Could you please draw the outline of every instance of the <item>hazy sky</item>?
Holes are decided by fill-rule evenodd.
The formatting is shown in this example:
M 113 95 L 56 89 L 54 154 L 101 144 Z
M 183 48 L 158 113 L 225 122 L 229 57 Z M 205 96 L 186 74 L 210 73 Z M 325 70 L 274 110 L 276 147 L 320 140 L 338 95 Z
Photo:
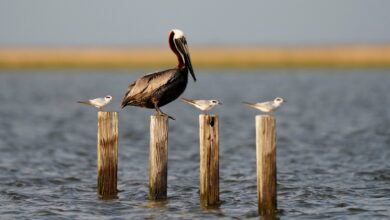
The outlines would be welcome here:
M 170 29 L 175 27 L 184 30 L 190 44 L 281 44 L 358 43 L 390 43 L 390 0 L 274 0 L 270 1 L 252 0 L 171 0 L 149 1 L 112 0 L 108 1 L 90 0 L 0 0 L 0 46 L 71 45 L 103 46 L 118 45 L 165 45 L 167 41 L 167 34 Z

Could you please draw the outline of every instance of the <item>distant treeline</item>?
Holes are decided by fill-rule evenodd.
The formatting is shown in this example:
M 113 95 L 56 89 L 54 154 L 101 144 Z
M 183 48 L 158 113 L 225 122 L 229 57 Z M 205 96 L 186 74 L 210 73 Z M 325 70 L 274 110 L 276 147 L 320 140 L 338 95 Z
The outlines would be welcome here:
M 191 58 L 195 68 L 255 68 L 278 67 L 384 67 L 390 67 L 390 45 L 376 45 L 374 46 L 360 46 L 296 47 L 190 47 Z M 121 48 L 116 48 L 0 48 L 0 68 L 151 68 L 176 65 L 176 58 L 169 48 Z

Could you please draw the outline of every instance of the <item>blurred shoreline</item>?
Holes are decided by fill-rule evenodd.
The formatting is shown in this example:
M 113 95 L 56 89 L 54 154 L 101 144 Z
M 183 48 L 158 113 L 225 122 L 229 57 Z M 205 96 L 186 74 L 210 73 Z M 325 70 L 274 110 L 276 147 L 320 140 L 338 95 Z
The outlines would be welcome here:
M 390 44 L 383 45 L 362 45 L 340 46 L 319 46 L 297 47 L 211 47 L 199 46 L 190 48 L 191 57 L 193 64 L 196 68 L 263 68 L 314 67 L 355 68 L 365 67 L 372 68 L 390 68 Z M 81 47 L 69 48 L 0 48 L 0 69 L 37 68 L 127 68 L 131 69 L 136 68 L 160 68 L 165 65 L 168 68 L 176 64 L 176 58 L 169 48 L 163 47 L 147 48 L 112 47 L 104 48 L 85 48 Z

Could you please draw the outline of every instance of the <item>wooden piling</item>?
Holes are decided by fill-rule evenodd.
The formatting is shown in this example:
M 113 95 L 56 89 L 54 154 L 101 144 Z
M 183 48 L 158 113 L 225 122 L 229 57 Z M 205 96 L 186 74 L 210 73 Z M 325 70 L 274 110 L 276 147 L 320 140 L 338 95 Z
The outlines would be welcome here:
M 168 117 L 160 115 L 152 115 L 150 123 L 150 144 L 149 167 L 149 198 L 152 200 L 159 200 L 167 198 L 167 175 L 168 153 Z
M 273 214 L 276 210 L 277 206 L 276 181 L 276 176 L 277 172 L 276 165 L 276 134 L 275 130 L 276 125 L 276 121 L 274 117 L 269 115 L 256 115 L 256 149 L 257 171 L 257 182 L 258 204 L 258 208 L 259 214 L 264 215 Z
M 207 207 L 219 206 L 219 123 L 217 115 L 209 115 L 199 114 L 199 124 L 200 152 L 200 201 L 202 206 Z
M 118 154 L 118 117 L 117 112 L 106 112 L 98 111 L 98 135 L 97 154 L 97 188 L 98 194 L 101 198 L 105 199 L 116 198 L 117 194 L 117 176 Z

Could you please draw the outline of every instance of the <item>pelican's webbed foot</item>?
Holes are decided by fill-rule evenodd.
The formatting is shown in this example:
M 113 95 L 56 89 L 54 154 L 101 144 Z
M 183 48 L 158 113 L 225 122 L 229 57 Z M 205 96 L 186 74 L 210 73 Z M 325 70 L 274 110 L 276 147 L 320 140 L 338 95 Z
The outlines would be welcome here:
M 156 111 L 156 115 L 162 115 L 166 116 L 171 119 L 173 120 L 177 120 L 175 118 L 167 114 L 166 114 L 160 110 L 160 109 L 157 104 L 158 103 L 156 99 L 154 97 L 152 100 L 154 105 L 154 109 L 155 108 L 157 112 Z
M 157 111 L 156 114 L 157 115 L 167 116 L 169 118 L 173 120 L 175 120 L 175 118 L 165 113 L 160 110 L 161 111 Z

